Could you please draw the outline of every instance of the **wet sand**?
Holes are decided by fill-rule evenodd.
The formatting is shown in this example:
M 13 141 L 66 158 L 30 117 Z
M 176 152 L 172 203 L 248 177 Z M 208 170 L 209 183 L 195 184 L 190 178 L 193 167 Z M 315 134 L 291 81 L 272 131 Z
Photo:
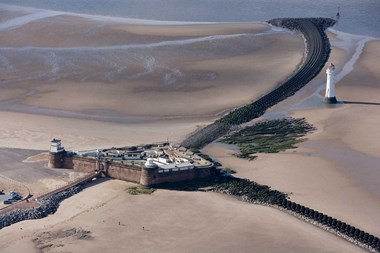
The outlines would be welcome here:
M 19 252 L 20 247 L 27 248 L 31 253 L 34 245 L 33 238 L 40 238 L 42 247 L 48 245 L 50 252 L 66 251 L 73 252 L 80 248 L 82 252 L 127 252 L 229 252 L 233 251 L 242 252 L 335 252 L 339 251 L 350 252 L 363 252 L 361 249 L 339 238 L 311 225 L 305 223 L 274 209 L 245 203 L 219 194 L 199 192 L 183 192 L 159 190 L 151 195 L 143 195 L 133 196 L 128 194 L 126 190 L 128 183 L 112 180 L 91 187 L 63 202 L 57 213 L 42 220 L 36 221 L 25 221 L 1 230 L 0 246 L 8 252 Z M 92 240 L 81 240 L 73 236 L 53 236 L 71 228 L 81 228 L 91 232 Z M 9 244 L 8 240 L 15 240 L 11 234 L 18 233 L 17 243 Z M 39 252 L 35 247 L 33 252 Z
M 380 108 L 377 104 L 380 99 L 380 74 L 375 70 L 379 55 L 380 41 L 374 41 L 366 44 L 358 62 L 354 66 L 354 70 L 340 80 L 337 86 L 337 98 L 341 101 L 352 101 L 352 103 L 340 104 L 329 108 L 321 103 L 313 108 L 315 96 L 306 90 L 297 96 L 308 98 L 296 109 L 289 101 L 279 104 L 263 117 L 273 117 L 278 110 L 294 117 L 306 117 L 307 121 L 311 123 L 317 127 L 317 131 L 307 136 L 308 140 L 300 145 L 296 150 L 291 150 L 277 154 L 260 154 L 257 160 L 251 162 L 236 158 L 232 155 L 234 151 L 225 146 L 213 144 L 205 148 L 206 152 L 218 158 L 225 166 L 237 169 L 237 176 L 254 180 L 260 183 L 269 185 L 276 189 L 289 193 L 292 200 L 325 213 L 376 235 L 380 235 L 380 219 L 378 215 L 380 208 L 380 189 L 378 184 L 380 159 L 378 142 L 373 140 L 379 139 L 379 132 L 377 127 L 380 123 Z M 350 58 L 342 56 L 342 51 L 333 49 L 332 57 L 338 66 L 343 63 L 343 59 Z M 314 80 L 314 88 L 323 80 L 322 76 Z
M 1 32 L 6 35 L 0 38 L 1 64 L 5 67 L 0 69 L 1 77 L 0 113 L 4 119 L 0 131 L 2 135 L 0 146 L 33 149 L 46 149 L 48 141 L 53 137 L 61 138 L 67 148 L 80 149 L 130 145 L 165 140 L 180 141 L 189 133 L 217 118 L 222 113 L 249 102 L 277 86 L 279 82 L 295 71 L 303 56 L 303 41 L 300 36 L 271 29 L 269 25 L 259 24 L 214 24 L 159 26 L 142 26 L 77 16 L 72 17 L 63 13 L 37 11 L 13 22 L 7 21 L 9 28 Z
M 10 65 L 22 72 L 11 69 L 2 70 L 0 116 L 3 120 L 0 129 L 0 146 L 47 150 L 51 137 L 61 138 L 66 149 L 85 149 L 121 146 L 165 140 L 178 141 L 198 127 L 210 123 L 216 118 L 216 114 L 248 102 L 274 87 L 296 69 L 303 55 L 303 41 L 298 35 L 278 34 L 240 36 L 239 33 L 261 33 L 270 29 L 261 24 L 223 25 L 172 27 L 133 26 L 122 24 L 102 25 L 80 37 L 75 27 L 70 34 L 67 16 L 58 16 L 31 22 L 7 31 L 8 38 L 0 37 L 1 52 L 8 52 L 6 46 L 25 47 L 25 42 L 12 38 L 12 31 L 19 31 L 25 39 L 31 37 L 26 28 L 42 35 L 32 38 L 33 48 L 24 48 L 32 61 L 20 65 L 24 57 L 19 48 L 13 49 Z M 149 196 L 131 196 L 126 193 L 127 182 L 107 181 L 92 187 L 63 202 L 57 213 L 41 220 L 25 221 L 0 230 L 0 247 L 10 252 L 39 252 L 33 240 L 44 232 L 52 232 L 81 227 L 92 232 L 93 240 L 79 240 L 73 237 L 51 238 L 45 242 L 51 252 L 64 251 L 102 252 L 106 251 L 123 252 L 127 251 L 140 252 L 253 252 L 362 252 L 362 250 L 337 237 L 274 209 L 244 203 L 218 194 L 195 192 L 158 191 Z M 302 164 L 310 165 L 306 155 L 299 154 L 303 163 L 297 163 L 297 156 L 278 162 L 282 155 L 260 156 L 257 162 L 249 163 L 226 156 L 222 162 L 236 169 L 241 177 L 249 177 L 283 191 L 293 191 L 294 200 L 350 222 L 369 232 L 378 233 L 375 212 L 379 210 L 374 197 L 364 190 L 326 158 L 312 157 L 316 165 L 321 162 L 330 179 L 323 184 L 324 173 L 316 169 L 304 170 Z M 129 43 L 155 43 L 159 41 L 171 41 L 156 50 L 147 47 L 123 54 L 125 47 L 118 47 Z M 52 30 L 53 24 L 60 25 L 52 32 L 61 33 L 69 39 L 47 39 L 41 31 Z M 354 211 L 347 211 L 350 193 L 357 197 Z M 92 47 L 106 47 L 103 52 L 94 56 L 85 53 Z M 320 129 L 324 129 L 324 124 L 318 125 L 312 111 L 308 119 Z M 360 210 L 369 201 L 374 201 L 364 214 L 363 223 Z M 123 118 L 122 122 L 104 117 L 105 113 Z M 344 192 L 337 193 L 338 187 L 346 187 Z M 215 35 L 235 35 L 216 39 Z M 72 53 L 70 47 L 82 47 Z M 223 155 L 224 150 L 217 150 L 216 155 Z M 196 43 L 187 41 L 199 37 Z M 82 59 L 94 63 L 85 65 Z M 72 18 L 74 23 L 83 17 Z M 108 52 L 115 49 L 119 50 L 114 54 Z M 81 29 L 89 23 L 82 22 Z M 290 168 L 296 168 L 297 172 L 291 172 Z M 327 188 L 321 192 L 321 185 Z M 292 166 L 279 166 L 288 163 Z M 368 224 L 371 218 L 376 220 Z M 327 191 L 329 198 L 325 201 Z
M 303 42 L 301 37 L 287 34 L 256 35 L 252 33 L 263 28 L 263 24 L 253 25 L 249 33 L 239 34 L 238 25 L 231 26 L 236 30 L 227 29 L 228 35 L 222 33 L 216 36 L 214 30 L 201 28 L 202 33 L 209 31 L 208 35 L 182 37 L 142 35 L 115 32 L 111 27 L 102 27 L 93 31 L 88 39 L 83 39 L 79 30 L 67 37 L 65 30 L 70 28 L 76 19 L 68 21 L 67 28 L 62 28 L 61 23 L 48 22 L 51 19 L 62 19 L 67 17 L 48 17 L 47 24 L 58 27 L 51 41 L 44 37 L 43 29 L 37 30 L 33 27 L 40 25 L 37 21 L 6 32 L 11 34 L 2 38 L 11 42 L 0 41 L 0 50 L 3 54 L 4 66 L 1 85 L 5 88 L 0 97 L 0 109 L 56 116 L 63 116 L 78 113 L 101 117 L 106 112 L 117 113 L 121 116 L 167 117 L 210 116 L 233 108 L 249 102 L 275 87 L 292 72 L 301 61 L 303 53 Z M 102 45 L 110 41 L 100 42 L 104 38 L 109 38 L 112 42 L 119 40 L 124 44 L 110 45 Z M 65 40 L 72 41 L 81 45 L 65 45 Z M 108 31 L 113 36 L 104 36 L 103 30 Z M 19 45 L 14 41 L 22 43 L 29 42 L 29 46 Z M 227 93 L 231 95 L 226 98 L 221 95 Z M 192 26 L 193 31 L 197 31 L 197 26 Z M 93 41 L 102 44 L 95 46 Z M 24 60 L 25 52 L 29 57 Z M 275 68 L 276 75 L 271 74 Z M 243 29 L 248 25 L 242 24 Z M 52 26 L 46 30 L 53 30 Z
M 48 150 L 51 138 L 61 138 L 63 146 L 68 150 L 80 150 L 102 148 L 108 148 L 114 146 L 118 147 L 164 141 L 178 141 L 195 129 L 210 122 L 210 119 L 188 120 L 171 120 L 147 123 L 135 124 L 129 124 L 67 118 L 8 112 L 0 112 L 1 117 L 4 121 L 0 128 L 1 137 L 0 146 L 5 147 L 23 148 L 43 150 Z
M 300 48 L 303 42 L 288 35 L 275 36 L 270 36 L 259 43 L 266 43 L 247 55 L 216 59 L 186 62 L 176 62 L 182 59 L 175 59 L 177 67 L 173 70 L 160 70 L 145 77 L 140 80 L 115 81 L 107 84 L 98 82 L 80 82 L 60 81 L 53 83 L 35 85 L 35 94 L 32 94 L 16 102 L 32 106 L 78 112 L 94 110 L 108 110 L 130 116 L 192 116 L 213 115 L 249 102 L 272 89 L 284 78 L 292 72 L 301 59 Z M 62 94 L 66 94 L 65 103 L 57 103 Z M 272 57 L 280 57 L 275 61 L 263 61 Z M 272 76 L 272 69 L 276 69 L 278 74 Z M 285 50 L 285 45 L 291 45 L 289 50 Z M 231 96 L 224 97 L 226 93 Z M 30 88 L 30 83 L 25 87 Z M 161 75 L 164 79 L 156 76 Z M 160 101 L 169 101 L 164 103 Z

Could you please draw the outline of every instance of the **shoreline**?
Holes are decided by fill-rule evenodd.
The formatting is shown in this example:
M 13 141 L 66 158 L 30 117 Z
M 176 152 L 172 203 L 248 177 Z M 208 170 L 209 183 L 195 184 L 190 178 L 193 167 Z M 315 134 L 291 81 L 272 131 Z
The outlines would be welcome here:
M 66 110 L 59 110 L 52 108 L 35 107 L 28 105 L 24 105 L 27 110 L 15 107 L 11 105 L 8 110 L 6 108 L 8 102 L 1 102 L 5 104 L 2 109 L 5 111 L 14 111 L 24 113 L 40 114 L 50 116 L 60 116 L 70 118 L 82 118 L 91 120 L 95 120 L 106 121 L 110 120 L 118 122 L 132 123 L 139 123 L 148 121 L 167 120 L 185 119 L 196 118 L 205 118 L 205 119 L 217 117 L 232 109 L 226 109 L 210 114 L 198 115 L 194 116 L 188 115 L 154 116 L 153 115 L 149 116 L 119 115 L 109 116 L 101 116 L 96 114 L 92 115 L 85 112 L 78 112 Z M 344 69 L 339 72 L 337 76 L 338 81 L 343 78 L 347 75 L 353 70 L 353 66 L 359 58 L 362 50 L 366 43 L 375 40 L 377 40 L 367 36 L 354 35 L 355 38 L 361 38 L 359 47 L 357 46 L 355 55 L 349 60 L 351 61 L 345 63 Z M 306 100 L 310 98 L 308 97 L 293 105 L 293 107 L 298 109 L 302 108 L 302 103 Z M 310 96 L 319 96 L 318 94 L 324 89 L 323 84 L 321 84 L 320 88 L 313 94 Z M 347 38 L 348 37 L 352 38 L 352 35 L 345 33 L 339 32 L 336 34 L 343 34 L 342 36 Z M 120 119 L 120 116 L 122 116 L 123 119 Z M 96 109 L 93 111 L 96 112 Z M 19 105 L 22 107 L 23 105 Z
M 98 246 L 105 247 L 102 240 L 110 240 L 112 245 L 122 245 L 126 238 L 132 241 L 131 251 L 138 251 L 141 242 L 153 249 L 164 252 L 168 251 L 164 244 L 174 245 L 178 251 L 187 247 L 193 251 L 206 246 L 211 251 L 209 240 L 219 240 L 225 248 L 221 246 L 220 250 L 243 250 L 252 245 L 253 249 L 263 249 L 262 252 L 283 252 L 285 248 L 292 252 L 325 252 L 331 251 L 358 252 L 357 248 L 326 233 L 278 212 L 259 207 L 250 207 L 218 196 L 159 191 L 153 196 L 125 196 L 125 188 L 128 183 L 108 182 L 104 185 L 99 185 L 64 201 L 56 214 L 40 221 L 27 221 L 4 229 L 0 244 L 12 252 L 13 243 L 12 236 L 19 235 L 17 245 L 33 248 L 32 238 L 40 231 L 48 232 L 80 226 L 93 231 L 96 237 L 93 241 L 87 243 L 70 238 L 63 238 L 64 250 L 75 251 L 79 247 L 86 251 L 94 250 Z M 168 132 L 178 141 L 191 131 L 212 121 L 206 118 L 184 119 L 176 118 L 168 122 L 158 122 L 125 126 L 121 124 L 102 121 L 84 120 L 0 111 L 0 114 L 7 125 L 0 127 L 2 138 L 0 144 L 23 147 L 28 146 L 44 149 L 52 137 L 60 137 L 67 146 L 82 149 L 93 147 L 99 148 L 114 145 L 138 144 L 155 138 L 159 141 L 166 138 Z M 376 201 L 370 202 L 369 210 L 359 210 L 369 201 L 362 187 L 355 188 L 345 181 L 347 175 L 342 171 L 335 173 L 340 168 L 335 164 L 320 163 L 323 169 L 314 166 L 315 172 L 307 171 L 306 167 L 320 161 L 317 157 L 293 162 L 287 167 L 289 160 L 280 160 L 283 156 L 279 155 L 279 160 L 275 157 L 266 156 L 267 160 L 260 160 L 261 164 L 247 165 L 252 171 L 245 171 L 252 176 L 271 179 L 274 187 L 279 184 L 295 189 L 293 197 L 300 203 L 311 202 L 316 209 L 355 225 L 378 236 L 376 225 L 376 216 L 372 214 L 378 210 Z M 326 184 L 318 184 L 315 192 L 307 192 L 326 175 L 332 175 Z M 328 132 L 330 125 L 322 121 L 319 133 Z M 344 194 L 351 194 L 360 200 L 353 198 L 352 207 L 344 206 L 351 200 Z M 293 174 L 292 166 L 306 166 L 299 169 L 299 174 Z M 303 147 L 300 157 L 309 157 L 307 148 Z M 149 229 L 149 237 L 140 229 L 144 226 Z M 318 240 L 309 240 L 311 235 L 317 236 Z M 304 186 L 305 191 L 299 191 L 298 185 Z M 286 242 L 279 240 L 286 234 Z M 369 229 L 361 224 L 372 224 Z M 182 235 L 187 241 L 182 241 L 178 235 Z M 277 166 L 279 171 L 269 171 Z M 127 230 L 119 224 L 127 224 Z M 203 213 L 212 213 L 211 218 Z M 342 125 L 336 126 L 338 133 Z M 229 222 L 220 224 L 221 219 Z M 337 190 L 343 193 L 334 195 Z M 109 231 L 118 231 L 117 235 Z M 318 113 L 312 112 L 310 117 Z M 180 239 L 174 242 L 173 238 Z M 16 247 L 13 252 L 18 252 Z
M 154 116 L 142 116 L 144 117 L 129 115 L 123 115 L 123 119 L 117 122 L 134 123 L 140 123 L 144 121 L 171 120 L 179 119 L 198 118 L 210 118 L 217 117 L 223 114 L 230 109 L 225 109 L 211 114 L 200 115 L 192 116 L 183 115 L 161 116 L 158 117 Z M 120 115 L 117 115 L 109 117 L 103 117 L 105 116 L 87 114 L 82 112 L 67 111 L 63 110 L 61 111 L 57 111 L 61 116 L 71 118 L 69 117 L 79 118 L 86 117 L 84 119 L 105 121 L 118 119 Z M 355 35 L 343 32 L 337 31 L 333 31 L 333 29 L 328 29 L 337 36 L 340 35 L 347 37 L 368 38 L 362 42 L 362 49 L 367 42 L 373 40 L 377 39 L 369 36 Z M 21 7 L 12 5 L 8 5 L 0 4 L 0 8 L 4 6 L 10 10 L 14 10 L 26 8 L 26 10 L 30 12 L 37 11 L 45 11 L 47 10 L 40 9 L 30 7 Z M 44 115 L 53 116 L 55 108 L 41 108 L 35 107 L 36 110 L 39 111 Z M 345 69 L 345 74 L 338 78 L 342 78 L 346 75 L 352 71 L 354 65 L 357 60 L 359 55 L 357 57 L 352 63 L 349 67 L 349 69 Z M 33 111 L 28 112 L 22 109 L 14 109 L 9 110 L 5 109 L 5 111 L 13 111 L 30 113 L 35 113 L 30 107 L 30 105 L 27 105 L 28 109 Z M 271 32 L 274 28 L 273 26 L 264 22 L 253 22 L 255 23 L 266 24 L 271 29 L 266 32 Z M 222 24 L 235 23 L 231 22 L 222 23 L 215 22 L 212 24 Z M 243 24 L 248 22 L 238 22 L 235 24 Z M 345 68 L 348 67 L 346 62 Z M 340 70 L 339 74 L 343 73 Z M 323 84 L 320 88 L 323 89 Z M 66 13 L 64 12 L 58 12 L 61 13 Z M 298 104 L 293 105 L 297 106 Z M 46 11 L 50 12 L 50 10 Z
M 192 36 L 186 37 L 176 34 L 177 38 L 173 37 L 173 30 L 166 27 L 160 28 L 164 35 L 149 36 L 149 29 L 136 31 L 127 27 L 106 26 L 92 32 L 92 36 L 81 39 L 75 45 L 62 43 L 57 40 L 43 41 L 33 39 L 33 46 L 18 45 L 0 48 L 4 54 L 4 62 L 8 63 L 8 68 L 4 69 L 1 82 L 4 91 L 1 95 L 0 110 L 11 111 L 70 118 L 83 118 L 92 120 L 115 121 L 122 123 L 138 123 L 150 121 L 175 120 L 208 120 L 223 114 L 227 111 L 266 93 L 292 71 L 291 64 L 297 64 L 302 56 L 298 46 L 301 42 L 300 37 L 272 28 L 268 25 L 251 24 L 247 26 L 216 26 L 222 35 L 214 35 L 214 27 L 187 27 L 186 31 L 194 32 Z M 14 34 L 20 32 L 26 41 L 44 29 L 58 25 L 57 32 L 62 28 L 62 37 L 68 32 L 67 22 L 71 24 L 67 16 L 26 25 L 21 31 L 8 31 L 0 42 L 6 45 L 14 42 L 17 38 Z M 129 37 L 125 45 L 107 46 L 101 44 L 110 43 L 109 39 L 95 46 L 91 41 L 102 36 L 106 31 L 113 38 L 122 41 L 124 37 Z M 23 63 L 20 59 L 25 52 L 36 63 L 33 67 Z M 278 68 L 278 76 L 257 74 L 268 68 Z M 276 62 L 266 61 L 272 54 L 283 59 Z M 68 38 L 72 40 L 78 39 L 80 32 L 75 30 Z M 172 106 L 168 103 L 154 103 L 168 99 L 178 106 Z M 62 94 L 66 94 L 65 103 L 56 103 L 61 100 Z M 230 93 L 230 98 L 222 100 L 221 95 Z M 95 64 L 89 64 L 79 59 L 87 59 Z M 14 76 L 17 71 L 24 74 Z M 88 71 L 93 68 L 97 73 Z M 216 98 L 211 102 L 210 97 Z M 46 40 L 43 36 L 39 40 Z
M 226 24 L 249 24 L 253 23 L 262 24 L 266 24 L 266 21 L 255 21 L 249 22 L 251 21 L 237 22 L 213 22 L 191 21 L 178 21 L 156 20 L 147 19 L 129 18 L 119 17 L 98 15 L 94 15 L 82 13 L 59 11 L 44 9 L 37 8 L 24 6 L 20 6 L 8 4 L 0 4 L 0 8 L 10 11 L 19 11 L 30 12 L 41 12 L 50 13 L 53 15 L 67 15 L 79 17 L 83 17 L 89 19 L 97 21 L 103 21 L 108 22 L 129 24 L 136 25 L 158 25 L 156 26 L 165 25 L 171 25 L 175 26 L 188 25 Z
M 255 20 L 249 21 L 225 22 L 189 21 L 179 21 L 161 20 L 147 19 L 129 18 L 110 16 L 100 15 L 96 15 L 81 13 L 58 11 L 46 9 L 37 8 L 25 6 L 20 6 L 9 4 L 0 4 L 0 8 L 10 11 L 38 12 L 48 12 L 55 13 L 59 15 L 69 15 L 78 17 L 82 17 L 90 19 L 97 21 L 107 21 L 117 23 L 121 23 L 135 25 L 158 25 L 156 26 L 167 25 L 179 26 L 186 25 L 200 25 L 215 24 L 213 25 L 222 24 L 257 24 L 268 25 L 266 21 L 259 21 Z M 380 40 L 380 37 L 375 37 L 368 35 L 356 34 L 348 32 L 337 30 L 329 29 L 330 32 L 337 32 L 346 35 L 351 36 L 368 37 L 376 40 Z M 281 31 L 286 30 L 278 27 L 274 28 Z M 272 28 L 273 26 L 269 25 Z

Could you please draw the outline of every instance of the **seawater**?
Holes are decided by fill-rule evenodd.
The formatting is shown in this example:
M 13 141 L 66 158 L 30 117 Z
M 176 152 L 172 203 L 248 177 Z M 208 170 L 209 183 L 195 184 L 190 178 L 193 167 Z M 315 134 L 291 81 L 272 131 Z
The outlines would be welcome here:
M 318 16 L 327 17 L 335 17 L 339 5 L 341 17 L 335 29 L 348 33 L 364 35 L 380 38 L 380 0 L 374 0 L 266 0 L 156 0 L 64 0 L 0 0 L 0 3 L 21 6 L 25 6 L 44 9 L 105 16 L 154 20 L 171 21 L 212 22 L 235 22 L 258 21 L 266 21 L 273 18 L 282 17 L 314 17 Z

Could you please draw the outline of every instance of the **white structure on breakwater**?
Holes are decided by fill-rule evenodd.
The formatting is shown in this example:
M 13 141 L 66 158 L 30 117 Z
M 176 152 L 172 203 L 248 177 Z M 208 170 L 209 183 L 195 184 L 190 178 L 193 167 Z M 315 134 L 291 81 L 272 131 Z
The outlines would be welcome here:
M 334 80 L 335 70 L 335 66 L 331 63 L 327 69 L 326 71 L 327 77 L 326 88 L 324 102 L 326 103 L 333 104 L 337 103 L 337 101 L 335 93 L 335 85 Z
M 54 152 L 58 153 L 59 152 L 63 152 L 64 150 L 64 149 L 61 144 L 61 140 L 57 139 L 54 138 L 51 142 L 50 151 L 50 152 Z

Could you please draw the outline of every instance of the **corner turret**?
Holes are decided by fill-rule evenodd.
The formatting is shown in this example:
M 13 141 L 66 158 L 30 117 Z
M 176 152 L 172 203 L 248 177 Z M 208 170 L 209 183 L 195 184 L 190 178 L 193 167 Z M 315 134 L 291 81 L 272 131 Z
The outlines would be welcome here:
M 54 138 L 51 142 L 49 154 L 48 168 L 62 168 L 63 166 L 65 151 L 64 147 L 61 146 L 61 140 L 57 139 Z
M 146 162 L 144 167 L 141 170 L 140 184 L 146 186 L 152 185 L 156 183 L 157 173 L 158 171 L 157 166 L 153 161 L 153 159 L 149 158 L 148 158 Z

